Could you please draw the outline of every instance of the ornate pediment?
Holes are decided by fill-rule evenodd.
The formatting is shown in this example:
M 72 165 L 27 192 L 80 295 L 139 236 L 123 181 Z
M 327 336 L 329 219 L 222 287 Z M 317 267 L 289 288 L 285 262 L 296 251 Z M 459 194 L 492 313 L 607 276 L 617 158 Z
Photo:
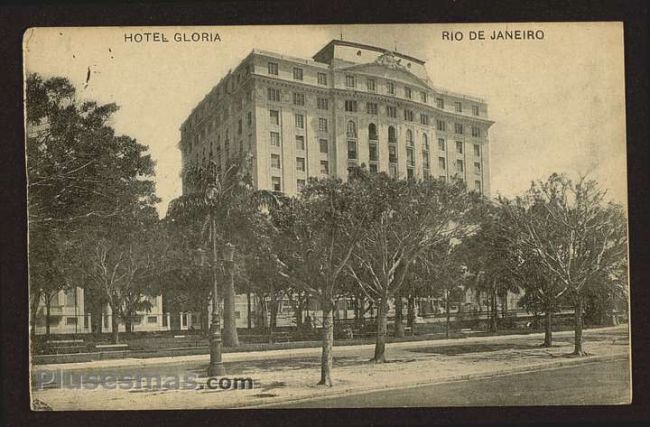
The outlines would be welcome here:
M 404 64 L 405 60 L 395 56 L 390 52 L 386 52 L 378 57 L 374 62 L 364 64 L 360 64 L 344 67 L 345 70 L 353 71 L 385 78 L 403 80 L 410 84 L 424 88 L 430 87 L 425 81 L 409 71 L 408 67 Z

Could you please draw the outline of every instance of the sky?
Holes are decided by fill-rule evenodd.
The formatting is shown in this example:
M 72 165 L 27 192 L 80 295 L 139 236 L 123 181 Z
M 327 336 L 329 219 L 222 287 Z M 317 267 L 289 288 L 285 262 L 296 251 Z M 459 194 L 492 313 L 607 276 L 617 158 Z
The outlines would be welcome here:
M 396 50 L 426 61 L 426 68 L 433 86 L 482 98 L 488 102 L 488 117 L 496 123 L 489 130 L 492 194 L 513 197 L 525 191 L 533 180 L 544 179 L 554 172 L 565 173 L 574 178 L 584 174 L 595 179 L 608 191 L 609 200 L 627 205 L 623 30 L 621 23 L 518 23 L 512 24 L 423 24 L 302 26 L 134 27 L 37 28 L 25 32 L 23 43 L 26 72 L 37 72 L 45 77 L 65 76 L 78 88 L 78 98 L 106 103 L 114 102 L 120 106 L 111 123 L 118 133 L 129 135 L 148 147 L 155 162 L 157 195 L 163 200 L 158 207 L 159 214 L 164 217 L 169 201 L 181 195 L 181 154 L 177 147 L 180 125 L 199 101 L 254 48 L 274 51 L 286 55 L 309 58 L 332 39 L 342 39 Z M 490 40 L 493 31 L 534 30 L 544 39 Z M 162 32 L 170 42 L 125 42 L 125 34 Z M 194 32 L 208 32 L 215 41 L 174 41 L 174 33 L 190 35 Z M 444 40 L 444 32 L 463 35 L 463 40 Z M 470 40 L 471 32 L 484 31 L 484 40 Z M 89 66 L 92 74 L 85 84 Z

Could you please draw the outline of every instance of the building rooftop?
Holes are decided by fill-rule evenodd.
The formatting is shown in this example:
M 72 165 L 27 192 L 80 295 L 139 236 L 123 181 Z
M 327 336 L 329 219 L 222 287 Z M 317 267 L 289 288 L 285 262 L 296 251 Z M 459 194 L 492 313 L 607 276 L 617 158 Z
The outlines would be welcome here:
M 315 59 L 318 57 L 328 49 L 333 46 L 343 46 L 354 47 L 362 49 L 374 51 L 382 53 L 385 52 L 391 52 L 411 61 L 421 65 L 425 65 L 425 61 L 404 54 L 400 52 L 375 46 L 354 42 L 334 39 L 331 41 L 317 52 L 317 53 L 311 57 Z

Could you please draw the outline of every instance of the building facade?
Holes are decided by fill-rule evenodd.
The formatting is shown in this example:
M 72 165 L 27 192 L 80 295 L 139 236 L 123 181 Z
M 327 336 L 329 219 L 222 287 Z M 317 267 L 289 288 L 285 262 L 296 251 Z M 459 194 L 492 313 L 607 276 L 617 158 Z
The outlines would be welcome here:
M 222 169 L 232 157 L 249 153 L 252 157 L 252 175 L 256 188 L 295 194 L 306 184 L 308 177 L 335 176 L 346 180 L 349 166 L 363 164 L 371 171 L 381 171 L 400 178 L 463 179 L 469 190 L 490 194 L 490 175 L 488 130 L 493 123 L 488 118 L 487 104 L 481 99 L 433 87 L 422 60 L 394 51 L 347 41 L 333 40 L 308 60 L 255 49 L 220 81 L 193 110 L 181 127 L 180 147 L 184 171 L 190 167 L 203 165 L 212 160 Z M 184 179 L 183 193 L 190 191 Z

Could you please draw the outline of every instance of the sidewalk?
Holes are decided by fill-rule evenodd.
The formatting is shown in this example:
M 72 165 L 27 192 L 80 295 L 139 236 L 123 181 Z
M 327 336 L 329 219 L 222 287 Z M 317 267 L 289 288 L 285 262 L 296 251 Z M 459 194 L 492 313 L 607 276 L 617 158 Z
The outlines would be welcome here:
M 315 385 L 320 375 L 319 348 L 245 353 L 228 353 L 224 359 L 231 378 L 251 377 L 256 385 L 252 390 L 212 390 L 204 388 L 196 390 L 97 389 L 50 389 L 33 391 L 33 396 L 56 410 L 93 409 L 175 409 L 230 408 L 273 405 L 319 397 L 351 394 L 371 390 L 414 387 L 420 385 L 471 379 L 599 361 L 629 357 L 627 325 L 617 327 L 588 330 L 584 333 L 584 349 L 592 355 L 584 358 L 566 357 L 572 350 L 572 332 L 554 333 L 555 345 L 550 348 L 539 348 L 541 334 L 395 343 L 387 345 L 387 357 L 390 363 L 377 365 L 368 362 L 373 350 L 372 344 L 334 348 L 335 362 L 332 374 L 334 386 L 330 388 Z M 78 364 L 39 366 L 38 369 L 80 370 L 94 368 L 101 362 L 104 368 L 155 366 L 163 367 L 167 364 L 208 363 L 208 356 L 187 356 L 159 360 L 147 359 L 134 361 L 116 360 Z M 239 363 L 240 369 L 229 369 L 229 362 L 264 361 L 264 363 Z

